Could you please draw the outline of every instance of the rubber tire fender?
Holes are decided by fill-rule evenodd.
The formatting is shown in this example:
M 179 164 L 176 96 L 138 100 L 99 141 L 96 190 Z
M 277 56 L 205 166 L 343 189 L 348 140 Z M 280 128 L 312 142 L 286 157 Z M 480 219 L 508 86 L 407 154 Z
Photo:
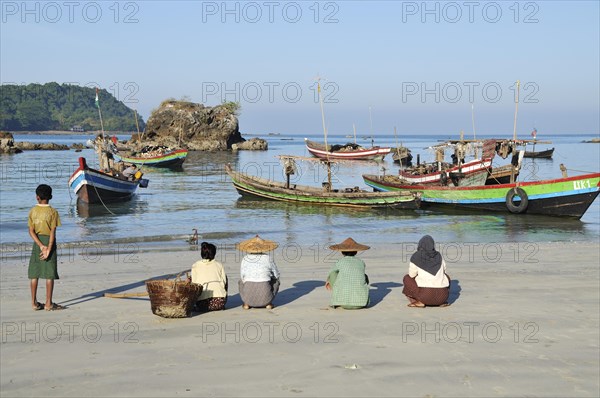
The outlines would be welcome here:
M 506 201 L 505 199 L 507 209 L 512 213 L 519 214 L 525 212 L 528 206 L 528 197 L 525 191 L 522 188 L 516 187 L 509 190 L 506 195 Z M 520 198 L 520 202 L 517 206 L 513 200 L 516 195 Z

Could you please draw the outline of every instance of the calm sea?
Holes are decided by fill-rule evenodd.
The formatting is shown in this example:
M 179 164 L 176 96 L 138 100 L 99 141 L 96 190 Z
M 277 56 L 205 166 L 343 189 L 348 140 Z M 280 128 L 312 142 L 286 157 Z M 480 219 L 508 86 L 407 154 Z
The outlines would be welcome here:
M 77 166 L 78 156 L 85 156 L 90 164 L 97 164 L 93 150 L 73 151 L 30 151 L 15 155 L 0 155 L 0 183 L 1 222 L 0 241 L 4 250 L 23 242 L 30 244 L 27 228 L 28 211 L 35 203 L 35 187 L 42 183 L 51 185 L 55 193 L 51 203 L 60 213 L 62 225 L 58 231 L 58 241 L 76 245 L 88 242 L 103 242 L 111 244 L 132 243 L 143 245 L 186 247 L 185 239 L 196 228 L 202 238 L 222 244 L 234 243 L 257 234 L 282 244 L 321 247 L 328 243 L 341 241 L 349 236 L 372 246 L 403 242 L 416 242 L 423 234 L 431 234 L 438 242 L 459 242 L 480 243 L 511 242 L 598 241 L 600 237 L 600 204 L 598 198 L 580 221 L 553 217 L 484 213 L 467 213 L 453 214 L 437 211 L 387 211 L 342 209 L 264 201 L 242 200 L 223 171 L 224 164 L 228 163 L 245 172 L 284 181 L 278 154 L 308 156 L 302 136 L 282 134 L 263 136 L 269 142 L 269 150 L 219 153 L 191 152 L 180 172 L 147 168 L 144 176 L 150 180 L 148 188 L 139 190 L 134 199 L 126 204 L 103 206 L 80 205 L 68 187 L 68 179 Z M 571 174 L 600 171 L 600 145 L 580 142 L 595 137 L 578 135 L 543 136 L 553 144 L 538 145 L 537 150 L 556 147 L 553 160 L 527 159 L 520 177 L 521 181 L 560 177 L 560 163 L 565 164 Z M 395 173 L 398 169 L 389 155 L 383 163 L 355 162 L 334 167 L 334 186 L 339 188 L 357 186 L 366 187 L 361 178 L 362 173 L 378 173 L 384 166 L 388 173 Z M 401 143 L 411 149 L 414 156 L 420 153 L 422 161 L 433 161 L 433 153 L 425 148 L 441 140 L 458 138 L 450 135 L 430 136 L 401 136 Z M 299 170 L 293 182 L 318 186 L 327 178 L 325 170 L 311 162 L 299 162 Z M 84 143 L 90 135 L 16 135 L 14 140 L 65 143 Z M 374 136 L 375 144 L 395 146 L 395 137 Z M 344 143 L 355 139 L 345 136 L 331 136 L 328 143 Z M 358 136 L 358 144 L 370 145 L 370 138 Z M 322 134 L 311 134 L 307 138 L 322 141 Z M 507 163 L 496 157 L 496 164 Z

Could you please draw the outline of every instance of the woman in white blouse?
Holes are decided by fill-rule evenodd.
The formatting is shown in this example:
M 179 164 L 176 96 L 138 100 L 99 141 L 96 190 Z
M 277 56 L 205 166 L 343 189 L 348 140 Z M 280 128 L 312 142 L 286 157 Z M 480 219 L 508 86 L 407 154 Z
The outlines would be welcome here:
M 447 301 L 449 296 L 450 279 L 446 272 L 446 264 L 439 252 L 435 250 L 435 244 L 433 239 L 430 235 L 426 235 L 419 241 L 417 250 L 411 257 L 409 265 L 409 270 L 408 274 L 404 276 L 403 281 L 404 287 L 403 292 L 407 297 L 409 301 L 408 307 L 443 306 L 448 305 Z
M 237 244 L 238 249 L 247 253 L 242 260 L 240 270 L 239 292 L 243 302 L 243 308 L 246 309 L 253 307 L 272 309 L 273 307 L 272 301 L 278 292 L 280 283 L 279 279 L 280 275 L 272 257 L 268 253 L 276 248 L 278 244 L 272 241 L 262 239 L 257 235 L 253 238 Z
M 191 272 L 191 282 L 202 285 L 203 288 L 200 296 L 196 304 L 196 310 L 200 312 L 223 310 L 227 301 L 227 295 L 228 281 L 222 264 L 214 259 L 216 254 L 216 246 L 206 242 L 202 242 L 200 250 L 202 259 L 193 264 Z

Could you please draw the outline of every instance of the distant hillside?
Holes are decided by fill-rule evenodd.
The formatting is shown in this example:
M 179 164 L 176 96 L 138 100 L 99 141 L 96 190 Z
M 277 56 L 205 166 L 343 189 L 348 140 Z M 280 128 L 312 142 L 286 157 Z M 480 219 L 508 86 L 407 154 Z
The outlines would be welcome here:
M 100 122 L 97 108 L 95 104 L 95 89 L 91 88 L 52 82 L 44 84 L 14 85 L 0 85 L 0 130 L 23 131 L 69 130 L 74 126 L 80 126 L 86 130 L 100 130 Z M 99 99 L 105 131 L 137 131 L 133 111 L 107 91 L 103 89 L 99 91 Z M 138 114 L 138 120 L 140 131 L 144 130 L 144 121 Z

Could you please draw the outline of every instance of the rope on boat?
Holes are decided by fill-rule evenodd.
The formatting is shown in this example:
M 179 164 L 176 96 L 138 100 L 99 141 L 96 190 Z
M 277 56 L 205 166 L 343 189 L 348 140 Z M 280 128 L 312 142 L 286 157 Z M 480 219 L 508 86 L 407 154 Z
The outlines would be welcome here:
M 70 188 L 69 181 L 67 181 L 67 190 L 69 194 L 70 200 L 69 206 L 70 205 L 72 204 L 72 198 Z
M 110 214 L 114 216 L 116 214 L 109 209 L 108 208 L 105 204 L 101 198 L 100 194 L 99 194 L 95 185 L 93 185 L 95 191 L 100 201 L 103 206 Z
M 587 171 L 579 170 L 568 168 L 566 169 L 569 171 L 573 171 L 587 174 L 592 174 L 596 172 L 593 171 Z

